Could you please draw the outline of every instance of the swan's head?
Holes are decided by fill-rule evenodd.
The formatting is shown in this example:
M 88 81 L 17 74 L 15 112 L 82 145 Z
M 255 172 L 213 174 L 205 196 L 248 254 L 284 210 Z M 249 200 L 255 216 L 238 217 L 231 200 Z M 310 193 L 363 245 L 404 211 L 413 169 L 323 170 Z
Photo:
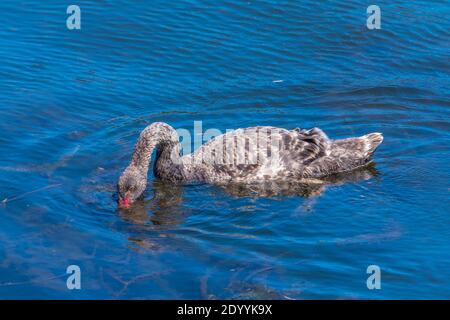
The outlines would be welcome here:
M 119 203 L 119 207 L 126 208 L 133 204 L 137 199 L 141 197 L 144 192 L 146 188 L 147 182 L 147 177 L 142 174 L 140 170 L 133 166 L 129 166 L 123 173 L 119 179 L 118 185 Z

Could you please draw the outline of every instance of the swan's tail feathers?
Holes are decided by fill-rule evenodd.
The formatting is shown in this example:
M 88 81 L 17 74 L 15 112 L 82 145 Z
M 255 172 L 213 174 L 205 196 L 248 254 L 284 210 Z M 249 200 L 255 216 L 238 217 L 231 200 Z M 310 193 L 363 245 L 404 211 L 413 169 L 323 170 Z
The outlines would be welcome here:
M 370 133 L 359 138 L 364 142 L 364 151 L 366 159 L 370 158 L 373 154 L 377 148 L 382 142 L 383 141 L 383 137 L 381 133 Z

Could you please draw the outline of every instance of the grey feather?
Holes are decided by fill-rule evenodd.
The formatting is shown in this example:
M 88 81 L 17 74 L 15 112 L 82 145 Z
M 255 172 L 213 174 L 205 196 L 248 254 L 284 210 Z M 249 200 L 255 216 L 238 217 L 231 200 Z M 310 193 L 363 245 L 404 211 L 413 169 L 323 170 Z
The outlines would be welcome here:
M 156 147 L 157 152 L 154 167 L 154 173 L 156 178 L 174 183 L 188 183 L 203 182 L 215 184 L 242 183 L 252 183 L 266 181 L 300 181 L 312 178 L 321 178 L 329 175 L 354 169 L 369 163 L 374 152 L 383 139 L 381 133 L 371 133 L 361 137 L 336 140 L 331 140 L 320 128 L 288 130 L 281 128 L 262 126 L 238 129 L 216 137 L 204 144 L 193 153 L 181 157 L 181 148 L 176 131 L 166 123 L 156 122 L 145 128 L 137 141 L 131 162 L 119 179 L 118 187 L 120 199 L 126 197 L 133 201 L 139 197 L 145 189 L 151 154 Z

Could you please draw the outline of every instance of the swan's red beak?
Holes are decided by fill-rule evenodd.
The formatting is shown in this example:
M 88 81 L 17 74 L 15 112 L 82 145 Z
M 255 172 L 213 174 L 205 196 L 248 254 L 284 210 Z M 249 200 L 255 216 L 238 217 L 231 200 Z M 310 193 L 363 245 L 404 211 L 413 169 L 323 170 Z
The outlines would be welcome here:
M 122 199 L 119 199 L 119 208 L 128 208 L 131 204 L 131 203 L 128 197 L 126 197 Z

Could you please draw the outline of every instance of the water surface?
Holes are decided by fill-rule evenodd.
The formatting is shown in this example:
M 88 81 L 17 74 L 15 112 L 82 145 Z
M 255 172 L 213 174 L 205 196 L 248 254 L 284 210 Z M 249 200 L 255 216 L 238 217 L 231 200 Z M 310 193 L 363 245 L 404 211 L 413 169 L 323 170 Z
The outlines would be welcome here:
M 382 30 L 367 30 L 366 23 L 368 1 L 161 1 L 76 1 L 82 11 L 82 30 L 69 31 L 65 25 L 67 1 L 0 1 L 0 200 L 7 199 L 0 207 L 0 298 L 212 299 L 216 298 L 271 299 L 348 299 L 449 298 L 450 279 L 449 126 L 450 113 L 449 72 L 450 11 L 446 1 L 376 1 L 382 11 Z M 150 179 L 145 203 L 130 213 L 117 211 L 115 187 L 118 176 L 127 164 L 140 130 L 155 120 L 193 131 L 194 121 L 202 121 L 203 129 L 216 128 L 220 130 L 258 125 L 310 128 L 320 126 L 332 139 L 383 131 L 385 139 L 375 156 L 375 167 L 340 178 L 323 188 L 268 194 L 203 185 L 175 187 Z M 79 265 L 82 272 L 82 289 L 70 291 L 66 286 L 66 266 Z M 382 269 L 382 290 L 366 289 L 366 267 L 375 264 Z

